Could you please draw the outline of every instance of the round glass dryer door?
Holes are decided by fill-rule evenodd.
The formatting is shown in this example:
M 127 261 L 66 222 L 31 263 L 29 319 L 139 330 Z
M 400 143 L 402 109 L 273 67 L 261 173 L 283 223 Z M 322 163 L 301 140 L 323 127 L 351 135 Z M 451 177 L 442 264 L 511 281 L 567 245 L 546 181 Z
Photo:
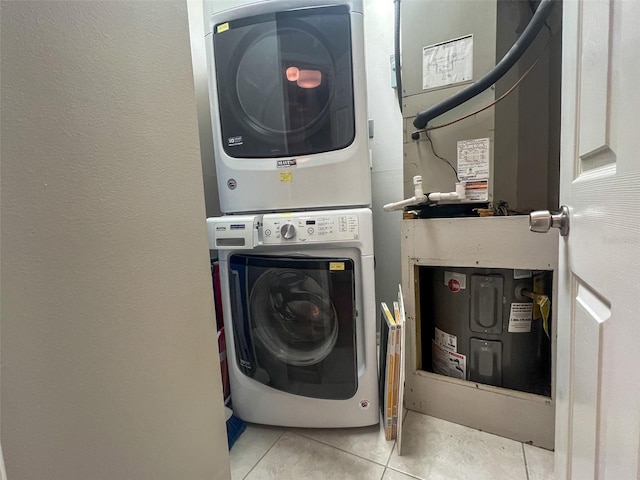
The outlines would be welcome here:
M 312 31 L 306 31 L 293 22 L 260 36 L 243 51 L 237 70 L 235 91 L 241 110 L 241 114 L 258 134 L 276 138 L 287 134 L 302 138 L 312 136 L 322 125 L 329 110 L 330 101 L 334 91 L 335 72 L 331 57 L 324 45 Z M 276 51 L 280 51 L 280 57 L 272 54 Z
M 213 36 L 216 78 L 223 147 L 230 157 L 272 158 L 287 155 L 298 155 L 318 153 L 344 148 L 352 143 L 355 135 L 350 22 L 349 9 L 345 6 L 296 10 L 252 17 L 215 25 Z

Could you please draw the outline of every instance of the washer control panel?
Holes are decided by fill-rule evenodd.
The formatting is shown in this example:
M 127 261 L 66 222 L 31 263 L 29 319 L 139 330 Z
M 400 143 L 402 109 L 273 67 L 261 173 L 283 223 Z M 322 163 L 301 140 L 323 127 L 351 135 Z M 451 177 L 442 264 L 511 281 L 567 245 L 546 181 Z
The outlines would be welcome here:
M 359 240 L 358 216 L 352 214 L 324 213 L 316 212 L 312 214 L 304 212 L 289 214 L 268 214 L 263 216 L 262 240 L 264 244 L 277 244 Z

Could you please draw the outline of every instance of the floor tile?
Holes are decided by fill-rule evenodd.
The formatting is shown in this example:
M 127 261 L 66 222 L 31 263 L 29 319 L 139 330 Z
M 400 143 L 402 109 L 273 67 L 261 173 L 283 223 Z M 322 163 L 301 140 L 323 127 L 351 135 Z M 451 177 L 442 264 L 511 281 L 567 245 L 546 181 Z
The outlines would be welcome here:
M 554 452 L 526 444 L 524 444 L 524 449 L 529 480 L 554 480 Z
M 282 435 L 285 432 L 283 428 L 258 425 L 256 424 L 248 424 L 246 429 L 241 435 L 231 449 L 230 453 L 231 475 L 232 480 L 242 480 Z
M 345 451 L 375 462 L 386 465 L 394 445 L 395 441 L 386 441 L 383 428 L 379 425 L 368 427 L 341 429 L 289 429 L 293 432 L 316 440 L 338 448 Z
M 403 456 L 398 456 L 396 450 L 392 454 L 388 466 L 396 470 L 427 480 L 460 480 L 464 479 L 481 480 L 526 480 L 527 476 L 521 443 L 410 411 L 407 415 L 404 426 Z
M 250 480 L 266 480 L 270 479 L 285 480 L 353 480 L 358 479 L 377 480 L 382 478 L 385 467 L 292 432 L 287 430 L 246 478 Z
M 411 476 L 394 470 L 390 468 L 386 468 L 386 469 L 382 478 L 382 480 L 416 480 L 416 477 Z

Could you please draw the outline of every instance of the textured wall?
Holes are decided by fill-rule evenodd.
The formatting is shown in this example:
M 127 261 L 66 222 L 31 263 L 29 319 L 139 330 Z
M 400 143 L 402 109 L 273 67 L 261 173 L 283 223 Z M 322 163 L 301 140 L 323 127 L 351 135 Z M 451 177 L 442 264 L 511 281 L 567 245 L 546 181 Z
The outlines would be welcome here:
M 1 402 L 2 444 L 9 478 L 59 480 L 102 479 L 229 479 L 208 259 L 195 101 L 193 91 L 186 2 L 2 2 L 2 152 L 2 275 Z

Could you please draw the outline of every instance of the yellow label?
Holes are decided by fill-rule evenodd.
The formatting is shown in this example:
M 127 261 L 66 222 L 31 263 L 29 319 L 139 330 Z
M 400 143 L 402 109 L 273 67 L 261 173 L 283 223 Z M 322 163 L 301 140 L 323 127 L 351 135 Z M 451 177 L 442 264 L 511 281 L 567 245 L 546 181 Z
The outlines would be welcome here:
M 329 266 L 330 271 L 341 271 L 345 270 L 345 266 L 344 262 L 331 262 L 330 261 Z
M 289 172 L 281 172 L 280 175 L 280 181 L 283 183 L 292 183 L 293 179 L 293 173 Z
M 229 30 L 229 23 L 227 22 L 228 23 L 224 23 L 217 26 L 217 30 L 216 31 L 218 34 L 226 31 Z

